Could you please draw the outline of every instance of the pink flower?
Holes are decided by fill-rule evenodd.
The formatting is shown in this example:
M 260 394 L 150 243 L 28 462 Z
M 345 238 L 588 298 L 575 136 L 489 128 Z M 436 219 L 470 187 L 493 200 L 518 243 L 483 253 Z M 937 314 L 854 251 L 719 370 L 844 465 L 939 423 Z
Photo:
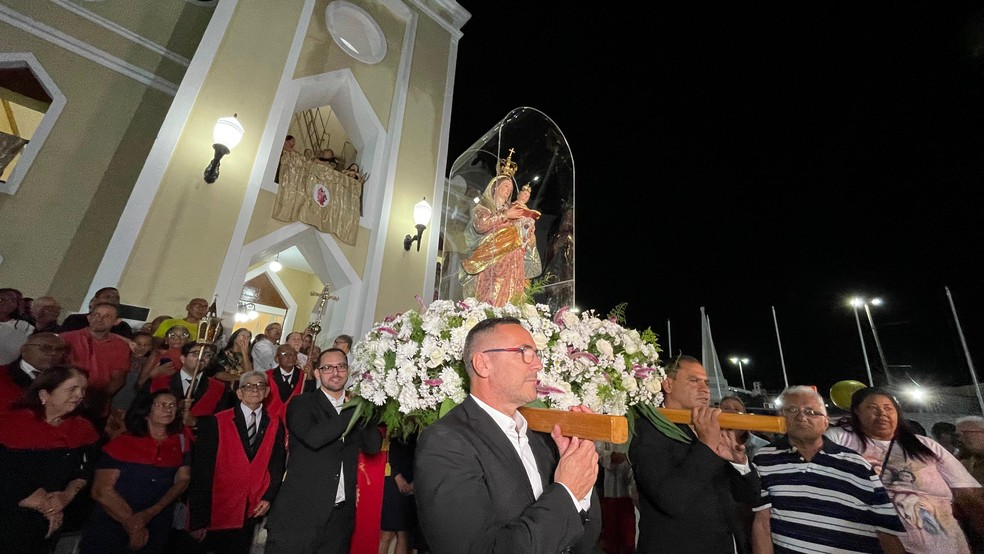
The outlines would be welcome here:
M 581 358 L 586 358 L 596 364 L 599 362 L 598 358 L 594 355 L 589 352 L 583 351 L 580 351 L 569 354 L 569 357 L 574 360 Z
M 424 384 L 435 387 L 438 387 L 443 384 L 443 379 L 437 378 L 433 378 L 435 379 L 427 379 L 423 381 Z
M 390 327 L 388 327 L 382 326 L 377 329 L 381 332 L 385 332 L 395 336 L 399 333 Z
M 368 372 L 364 372 L 362 375 L 363 380 L 367 381 L 371 381 L 373 380 L 372 375 Z
M 552 386 L 544 385 L 538 380 L 536 387 L 538 395 L 542 396 L 546 396 L 552 394 L 562 394 L 566 391 Z
M 553 319 L 554 323 L 558 325 L 562 328 L 564 328 L 563 319 L 563 314 L 571 308 L 569 306 L 565 306 L 556 312 Z

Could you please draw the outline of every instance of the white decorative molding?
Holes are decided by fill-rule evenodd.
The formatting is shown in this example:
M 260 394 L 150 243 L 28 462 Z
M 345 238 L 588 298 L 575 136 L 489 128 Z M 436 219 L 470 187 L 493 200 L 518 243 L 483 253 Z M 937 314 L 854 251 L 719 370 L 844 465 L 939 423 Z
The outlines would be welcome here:
M 26 32 L 72 52 L 80 56 L 162 92 L 172 96 L 176 94 L 178 85 L 161 78 L 153 73 L 123 60 L 56 29 L 33 19 L 0 3 L 0 20 Z
M 86 298 L 91 298 L 99 287 L 118 285 L 134 247 L 138 234 L 133 231 L 141 228 L 157 192 L 168 164 L 203 83 L 217 52 L 237 6 L 238 0 L 224 0 L 216 9 L 212 17 L 165 118 L 160 130 L 137 180 L 89 288 Z
M 6 182 L 0 184 L 0 192 L 12 195 L 16 193 L 24 177 L 44 143 L 60 114 L 67 103 L 67 99 L 50 76 L 32 53 L 0 53 L 0 68 L 27 65 L 50 97 L 52 101 L 40 123 L 27 144 L 22 150 L 18 161 Z
M 50 0 L 56 5 L 66 10 L 76 14 L 114 33 L 185 67 L 189 66 L 190 60 L 130 30 L 68 0 Z

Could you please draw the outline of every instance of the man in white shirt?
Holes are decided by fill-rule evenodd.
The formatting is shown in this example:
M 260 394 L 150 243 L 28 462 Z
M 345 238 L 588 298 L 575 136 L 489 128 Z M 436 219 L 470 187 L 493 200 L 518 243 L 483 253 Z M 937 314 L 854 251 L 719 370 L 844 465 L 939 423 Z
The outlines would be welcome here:
M 359 451 L 374 455 L 381 450 L 382 435 L 375 424 L 364 422 L 355 425 L 348 435 L 344 434 L 355 412 L 354 408 L 341 409 L 347 399 L 344 392 L 350 369 L 345 354 L 337 349 L 329 349 L 321 354 L 315 374 L 319 389 L 295 396 L 288 404 L 286 414 L 289 437 L 288 470 L 281 489 L 272 507 L 266 523 L 268 535 L 264 550 L 265 554 L 295 554 L 299 552 L 316 552 L 326 554 L 348 554 L 355 521 L 357 466 Z
M 274 368 L 278 365 L 275 358 L 276 349 L 282 334 L 282 324 L 274 322 L 267 325 L 264 330 L 264 337 L 256 341 L 252 348 L 251 355 L 253 363 L 253 369 L 261 371 L 266 371 Z
M 536 381 L 542 365 L 532 337 L 516 318 L 495 318 L 479 322 L 466 337 L 463 356 L 470 380 L 470 397 L 421 433 L 415 456 L 415 493 L 424 540 L 433 554 L 456 552 L 594 552 L 600 532 L 600 506 L 594 490 L 599 465 L 593 441 L 563 436 L 556 425 L 551 435 L 530 431 L 518 408 L 537 398 Z

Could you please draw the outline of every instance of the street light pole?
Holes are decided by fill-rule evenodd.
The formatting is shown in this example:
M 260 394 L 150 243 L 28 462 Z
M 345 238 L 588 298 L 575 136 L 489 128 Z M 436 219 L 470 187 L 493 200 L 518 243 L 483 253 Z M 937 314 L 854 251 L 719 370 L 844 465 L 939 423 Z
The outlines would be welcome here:
M 730 360 L 734 365 L 735 362 L 738 366 L 741 378 L 742 385 L 742 389 L 747 391 L 746 383 L 743 372 L 743 363 L 748 363 L 750 359 L 746 358 L 731 357 Z
M 867 372 L 869 382 L 869 386 L 874 387 L 873 379 L 862 330 L 858 310 L 859 304 L 864 303 L 860 298 L 855 298 L 850 302 L 853 308 L 860 340 L 864 360 Z
M 881 344 L 872 315 L 869 305 L 872 303 L 880 304 L 880 302 L 876 299 L 871 302 L 865 302 L 864 306 L 869 323 L 872 330 L 875 343 L 886 377 L 889 386 L 893 386 L 893 381 L 889 369 Z

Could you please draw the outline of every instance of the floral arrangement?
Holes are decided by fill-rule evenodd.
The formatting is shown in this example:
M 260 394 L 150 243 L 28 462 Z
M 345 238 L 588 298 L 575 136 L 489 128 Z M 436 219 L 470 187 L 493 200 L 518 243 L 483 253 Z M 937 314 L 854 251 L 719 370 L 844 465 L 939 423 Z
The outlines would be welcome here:
M 391 435 L 407 436 L 424 428 L 467 397 L 468 377 L 461 356 L 467 332 L 480 321 L 494 317 L 516 317 L 529 330 L 540 352 L 543 365 L 538 386 L 539 399 L 533 406 L 561 409 L 584 403 L 595 412 L 617 415 L 634 415 L 634 408 L 647 418 L 662 399 L 661 383 L 665 375 L 659 363 L 656 335 L 648 329 L 642 333 L 619 325 L 619 313 L 608 319 L 599 318 L 592 310 L 577 314 L 566 307 L 552 314 L 548 306 L 540 304 L 493 306 L 471 298 L 460 301 L 438 300 L 426 307 L 388 317 L 372 329 L 353 348 L 352 364 L 354 381 L 351 390 L 358 413 L 353 420 L 378 415 Z

